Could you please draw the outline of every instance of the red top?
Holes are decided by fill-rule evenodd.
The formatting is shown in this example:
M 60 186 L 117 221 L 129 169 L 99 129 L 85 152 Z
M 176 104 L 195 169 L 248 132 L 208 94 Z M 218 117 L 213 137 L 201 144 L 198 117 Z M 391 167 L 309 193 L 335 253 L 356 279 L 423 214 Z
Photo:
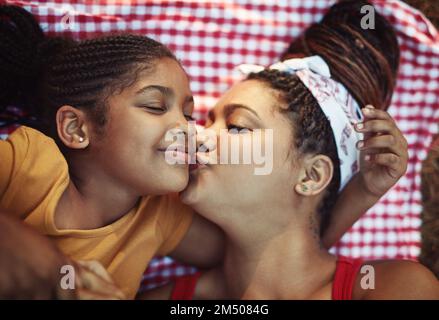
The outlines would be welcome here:
M 363 261 L 359 259 L 352 259 L 341 256 L 339 256 L 337 262 L 336 270 L 333 281 L 332 292 L 332 300 L 352 300 L 352 292 L 354 287 L 358 272 L 363 264 Z
M 363 261 L 358 259 L 352 259 L 340 256 L 338 257 L 336 269 L 333 282 L 332 293 L 332 300 L 352 300 L 352 293 L 357 275 L 359 270 L 362 265 Z M 184 276 L 176 279 L 174 288 L 171 295 L 171 300 L 192 300 L 194 295 L 197 282 L 201 274 L 200 272 L 190 275 Z

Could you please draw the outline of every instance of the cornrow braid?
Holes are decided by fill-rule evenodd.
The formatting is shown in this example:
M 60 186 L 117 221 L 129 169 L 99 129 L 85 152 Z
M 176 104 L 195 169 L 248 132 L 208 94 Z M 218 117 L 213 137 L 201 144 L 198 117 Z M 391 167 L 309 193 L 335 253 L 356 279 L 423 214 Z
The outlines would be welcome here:
M 329 222 L 329 215 L 337 200 L 340 183 L 340 162 L 338 156 L 335 139 L 329 121 L 321 109 L 317 101 L 311 93 L 296 75 L 274 70 L 265 70 L 258 73 L 253 73 L 249 75 L 247 79 L 255 79 L 263 82 L 280 93 L 280 99 L 287 105 L 287 109 L 281 109 L 281 112 L 285 112 L 292 122 L 294 134 L 295 147 L 298 151 L 300 155 L 311 155 L 322 154 L 328 156 L 334 164 L 334 174 L 319 208 L 320 228 L 321 235 L 326 228 Z
M 53 38 L 45 37 L 35 18 L 21 7 L 7 6 L 0 6 L 0 71 L 10 77 L 0 81 L 0 109 L 12 104 L 23 108 L 38 117 L 43 125 L 39 129 L 56 139 L 55 116 L 58 107 L 67 104 L 82 109 L 89 114 L 97 125 L 97 130 L 106 124 L 106 99 L 112 94 L 127 87 L 136 81 L 139 72 L 152 69 L 155 61 L 162 58 L 176 59 L 169 49 L 160 43 L 144 36 L 125 34 L 113 35 L 82 41 L 75 41 L 71 39 Z

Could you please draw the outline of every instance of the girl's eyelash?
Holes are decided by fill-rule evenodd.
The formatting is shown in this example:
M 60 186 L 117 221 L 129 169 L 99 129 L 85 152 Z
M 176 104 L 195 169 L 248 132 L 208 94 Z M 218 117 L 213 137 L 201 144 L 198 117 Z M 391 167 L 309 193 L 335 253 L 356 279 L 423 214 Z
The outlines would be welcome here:
M 195 121 L 195 118 L 193 116 L 189 115 L 185 115 L 185 116 L 188 121 Z
M 145 105 L 144 107 L 143 105 L 143 108 L 156 111 L 160 111 L 165 112 L 166 110 L 166 108 L 164 107 L 157 107 Z

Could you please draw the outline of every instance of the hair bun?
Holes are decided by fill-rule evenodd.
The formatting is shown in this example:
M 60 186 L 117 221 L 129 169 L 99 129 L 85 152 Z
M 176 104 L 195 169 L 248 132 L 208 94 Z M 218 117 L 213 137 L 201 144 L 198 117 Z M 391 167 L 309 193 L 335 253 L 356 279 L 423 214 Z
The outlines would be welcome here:
M 292 43 L 283 57 L 283 60 L 301 53 L 309 56 L 314 55 L 320 55 L 328 64 L 334 79 L 344 84 L 345 86 L 360 105 L 373 104 L 376 108 L 385 109 L 389 106 L 395 85 L 399 61 L 399 47 L 395 32 L 391 24 L 378 12 L 374 12 L 374 28 L 364 28 L 362 21 L 366 13 L 361 9 L 366 6 L 374 7 L 368 1 L 358 0 L 345 0 L 334 4 L 328 11 L 320 22 L 309 27 L 300 38 Z

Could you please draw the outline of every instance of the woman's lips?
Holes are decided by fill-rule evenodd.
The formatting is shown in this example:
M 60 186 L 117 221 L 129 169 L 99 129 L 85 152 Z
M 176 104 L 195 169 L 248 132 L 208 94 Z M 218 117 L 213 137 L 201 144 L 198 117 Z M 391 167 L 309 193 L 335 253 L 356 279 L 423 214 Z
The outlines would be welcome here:
M 208 167 L 210 165 L 209 160 L 210 160 L 208 156 L 204 153 L 196 153 L 196 163 L 194 164 L 189 164 L 189 169 L 191 172 L 195 170 Z

